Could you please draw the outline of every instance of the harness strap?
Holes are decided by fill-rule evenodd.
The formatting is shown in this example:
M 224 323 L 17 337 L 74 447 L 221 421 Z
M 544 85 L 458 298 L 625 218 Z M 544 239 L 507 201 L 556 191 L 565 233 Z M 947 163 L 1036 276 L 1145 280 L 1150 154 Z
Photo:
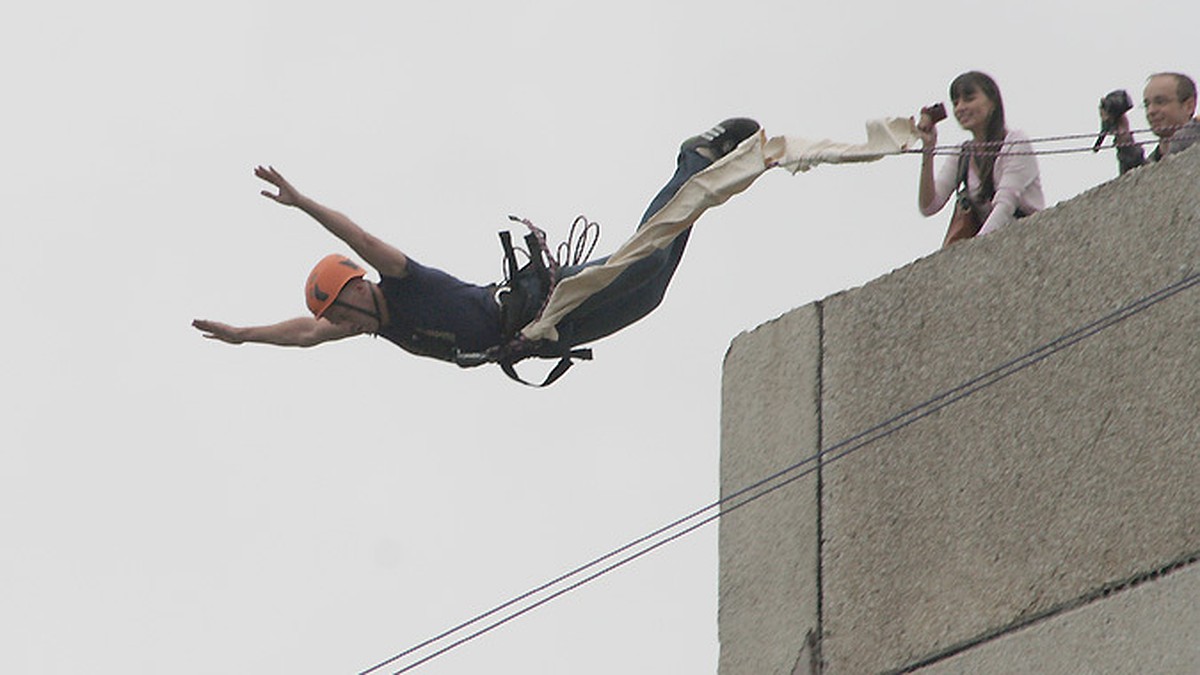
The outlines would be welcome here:
M 590 348 L 572 349 L 562 357 L 547 375 L 541 383 L 537 384 L 523 379 L 515 370 L 515 360 L 505 359 L 498 362 L 503 372 L 511 379 L 524 385 L 539 388 L 547 387 L 555 382 L 574 365 L 574 359 L 585 360 L 592 360 L 593 354 Z
M 499 235 L 504 255 L 506 282 L 496 291 L 496 298 L 501 307 L 501 332 L 504 342 L 500 345 L 478 353 L 455 352 L 454 357 L 455 364 L 465 368 L 496 362 L 509 378 L 524 385 L 541 388 L 551 385 L 570 369 L 576 360 L 591 360 L 593 356 L 591 348 L 572 348 L 545 342 L 532 342 L 521 337 L 520 330 L 531 321 L 540 317 L 558 280 L 559 264 L 547 247 L 544 234 L 530 222 L 510 216 L 513 220 L 524 223 L 531 231 L 524 237 L 530 261 L 519 269 L 510 231 L 501 231 Z M 541 383 L 527 381 L 516 373 L 515 364 L 530 357 L 558 358 L 558 361 Z
M 499 232 L 506 265 L 506 278 L 510 279 L 514 277 L 518 270 L 518 266 L 512 244 L 511 233 L 506 230 Z

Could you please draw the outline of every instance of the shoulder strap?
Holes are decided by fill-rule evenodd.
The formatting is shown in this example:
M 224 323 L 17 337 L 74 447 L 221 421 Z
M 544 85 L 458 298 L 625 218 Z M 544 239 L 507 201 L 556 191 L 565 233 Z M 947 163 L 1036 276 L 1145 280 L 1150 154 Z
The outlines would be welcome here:
M 967 192 L 967 179 L 969 166 L 970 152 L 968 142 L 964 142 L 961 147 L 958 159 L 957 172 L 956 191 L 961 198 Z

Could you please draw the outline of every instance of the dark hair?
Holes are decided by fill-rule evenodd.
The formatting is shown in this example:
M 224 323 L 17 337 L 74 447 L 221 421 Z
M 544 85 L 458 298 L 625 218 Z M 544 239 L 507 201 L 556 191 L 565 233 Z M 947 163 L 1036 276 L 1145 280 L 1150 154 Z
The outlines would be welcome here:
M 956 102 L 963 96 L 977 92 L 981 93 L 991 101 L 994 107 L 986 126 L 984 143 L 970 143 L 970 149 L 979 151 L 975 156 L 981 182 L 981 198 L 985 201 L 990 201 L 995 193 L 993 174 L 997 154 L 1002 148 L 1001 144 L 1007 134 L 1003 102 L 999 88 L 994 79 L 988 75 L 979 71 L 969 71 L 956 77 L 950 85 L 949 93 L 952 102 Z
M 1159 72 L 1151 75 L 1149 79 L 1161 76 L 1169 76 L 1175 78 L 1177 98 L 1181 103 L 1189 99 L 1195 99 L 1196 95 L 1196 86 L 1194 81 L 1189 77 L 1181 73 L 1173 72 Z

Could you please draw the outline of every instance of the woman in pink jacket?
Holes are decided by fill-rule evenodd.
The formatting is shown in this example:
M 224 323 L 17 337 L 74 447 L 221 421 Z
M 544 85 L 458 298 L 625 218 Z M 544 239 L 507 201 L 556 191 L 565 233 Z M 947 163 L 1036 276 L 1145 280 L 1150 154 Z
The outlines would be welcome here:
M 918 206 L 925 216 L 935 215 L 957 193 L 957 207 L 972 209 L 979 225 L 978 234 L 986 234 L 1045 207 L 1038 166 L 1027 136 L 1023 131 L 1006 128 L 1003 103 L 998 86 L 990 76 L 978 71 L 970 71 L 955 78 L 949 89 L 954 115 L 962 128 L 972 134 L 973 139 L 963 144 L 961 154 L 954 154 L 934 175 L 933 156 L 937 141 L 936 123 L 931 108 L 922 109 L 917 127 L 924 149 L 920 172 Z M 953 241 L 948 234 L 946 245 Z M 972 231 L 964 236 L 975 236 Z

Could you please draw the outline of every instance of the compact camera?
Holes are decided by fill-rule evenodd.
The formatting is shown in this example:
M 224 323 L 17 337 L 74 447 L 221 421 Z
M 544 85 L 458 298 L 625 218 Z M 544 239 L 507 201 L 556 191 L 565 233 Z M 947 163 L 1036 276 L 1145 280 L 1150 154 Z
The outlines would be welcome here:
M 940 102 L 927 106 L 921 109 L 922 114 L 929 114 L 933 123 L 935 124 L 947 118 L 947 113 L 944 105 Z
M 1109 93 L 1102 98 L 1100 102 L 1100 108 L 1105 114 L 1108 120 L 1111 120 L 1110 124 L 1114 122 L 1127 112 L 1133 108 L 1133 102 L 1130 96 L 1126 90 L 1116 90 Z
M 1133 101 L 1126 90 L 1114 90 L 1103 97 L 1100 101 L 1100 109 L 1103 114 L 1100 132 L 1093 147 L 1093 152 L 1099 151 L 1106 136 L 1115 129 L 1116 124 L 1124 114 L 1133 108 Z

